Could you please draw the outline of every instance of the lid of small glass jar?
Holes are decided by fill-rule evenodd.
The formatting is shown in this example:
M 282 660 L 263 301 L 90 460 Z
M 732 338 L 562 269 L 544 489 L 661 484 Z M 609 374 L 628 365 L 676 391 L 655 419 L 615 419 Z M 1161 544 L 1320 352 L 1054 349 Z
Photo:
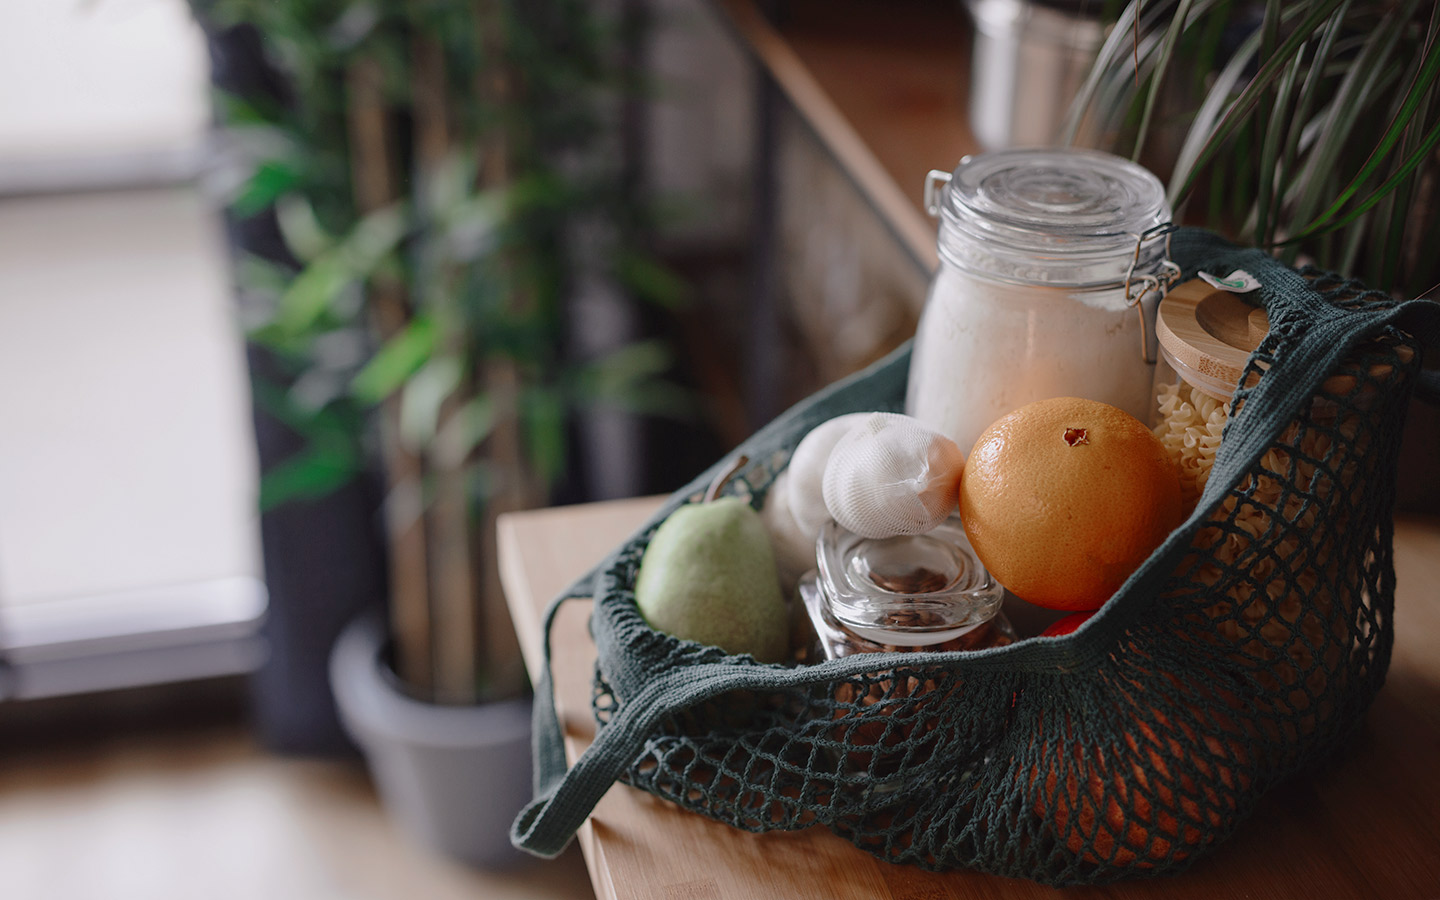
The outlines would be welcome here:
M 1251 353 L 1269 331 L 1269 320 L 1264 310 L 1247 302 L 1239 295 L 1218 289 L 1197 278 L 1172 288 L 1158 306 L 1156 333 L 1167 362 L 1191 386 L 1222 401 L 1229 400 L 1242 376 Z
M 1095 287 L 1123 284 L 1133 262 L 1138 236 L 1170 221 L 1171 216 L 1160 180 L 1143 167 L 1112 154 L 1082 149 L 1013 149 L 964 157 L 951 175 L 941 207 L 940 254 L 951 263 L 979 275 L 1010 283 L 1079 287 Z M 1165 242 L 1157 239 L 1144 242 L 1136 272 L 1153 272 L 1164 258 Z
M 825 524 L 817 541 L 817 562 L 824 595 L 836 620 L 870 640 L 902 646 L 923 646 L 951 639 L 990 620 L 999 611 L 1004 589 L 992 578 L 974 554 L 958 517 L 952 517 L 927 534 L 879 539 L 861 538 L 833 521 Z

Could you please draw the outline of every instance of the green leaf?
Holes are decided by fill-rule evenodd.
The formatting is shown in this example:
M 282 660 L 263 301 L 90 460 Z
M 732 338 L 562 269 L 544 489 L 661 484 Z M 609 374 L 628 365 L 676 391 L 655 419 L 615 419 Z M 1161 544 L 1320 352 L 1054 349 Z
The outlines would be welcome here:
M 362 470 L 362 460 L 357 448 L 331 442 L 312 445 L 261 474 L 259 489 L 259 509 L 265 513 L 292 501 L 321 497 L 349 483 Z
M 381 21 L 381 13 L 374 2 L 352 2 L 342 6 L 343 12 L 320 36 L 336 51 L 352 50 L 360 45 L 362 41 L 373 33 Z
M 301 410 L 298 406 L 290 401 L 284 388 L 268 380 L 256 377 L 252 382 L 251 388 L 253 401 L 256 406 L 280 422 L 298 433 L 304 433 L 314 420 L 313 413 Z
M 1139 160 L 1150 128 L 1153 112 L 1180 37 L 1185 28 L 1190 11 L 1192 0 L 1179 0 L 1169 26 L 1166 30 L 1161 47 L 1159 59 L 1150 78 L 1149 90 L 1145 100 L 1143 110 L 1131 159 L 1135 161 Z
M 279 299 L 274 324 L 281 335 L 287 337 L 297 336 L 306 331 L 333 305 L 342 291 L 354 284 L 356 276 L 337 256 L 328 255 L 313 261 L 296 276 Z
M 1277 184 L 1283 182 L 1284 171 L 1281 167 L 1282 139 L 1294 125 L 1286 114 L 1290 109 L 1291 98 L 1304 65 L 1304 51 L 1296 54 L 1292 65 L 1281 80 L 1274 105 L 1269 127 L 1263 130 L 1258 189 L 1255 215 L 1256 221 L 1253 231 L 1255 242 L 1263 245 L 1269 241 L 1273 235 L 1271 199 Z
M 310 442 L 351 443 L 358 444 L 366 427 L 365 415 L 351 403 L 334 403 L 318 408 L 297 401 L 289 390 L 269 380 L 257 378 L 251 381 L 252 395 L 256 406 Z
M 1240 125 L 1259 102 L 1265 92 L 1283 73 L 1295 54 L 1321 23 L 1322 24 L 1345 0 L 1320 0 L 1304 6 L 1310 12 L 1294 28 L 1269 59 L 1264 60 L 1259 70 L 1247 86 L 1229 107 L 1219 124 L 1212 130 L 1187 167 L 1177 166 L 1177 172 L 1185 174 L 1179 180 L 1179 189 L 1171 192 L 1172 207 L 1179 197 L 1186 194 L 1198 176 L 1200 168 L 1206 164 L 1224 142 Z
M 687 282 L 666 266 L 651 256 L 632 251 L 620 253 L 616 261 L 617 275 L 626 288 L 639 299 L 669 310 L 683 309 L 690 300 L 690 288 Z
M 368 276 L 390 254 L 395 250 L 407 234 L 409 226 L 409 215 L 404 205 L 397 204 L 368 213 L 356 225 L 339 249 L 347 264 L 357 275 Z
M 1061 132 L 1060 143 L 1064 145 L 1073 145 L 1086 112 L 1090 109 L 1103 83 L 1109 80 L 1118 67 L 1117 63 L 1122 47 L 1127 43 L 1135 22 L 1141 0 L 1132 0 L 1124 9 L 1112 27 L 1085 79 L 1068 109 Z
M 304 262 L 315 260 L 334 246 L 337 241 L 321 224 L 310 201 L 304 197 L 293 195 L 277 197 L 276 206 L 277 221 L 286 246 L 296 258 Z
M 436 460 L 442 465 L 453 467 L 460 465 L 493 431 L 497 420 L 497 414 L 494 403 L 488 395 L 480 394 L 468 400 L 458 409 L 451 413 L 439 427 L 432 445 Z
M 442 406 L 461 384 L 464 373 L 463 363 L 458 357 L 449 356 L 429 360 L 405 381 L 401 390 L 399 425 L 400 437 L 406 447 L 417 452 L 430 444 L 435 437 L 439 422 Z
M 378 403 L 391 395 L 430 358 L 436 347 L 439 331 L 433 319 L 422 315 L 414 318 L 399 332 L 388 340 L 355 376 L 350 385 L 352 395 L 364 402 Z
M 291 167 L 279 161 L 268 161 L 260 165 L 232 202 L 231 207 L 234 214 L 242 218 L 252 217 L 274 205 L 278 199 L 294 188 L 301 180 L 299 173 Z
M 238 257 L 235 263 L 236 278 L 240 285 L 246 289 L 279 296 L 293 279 L 294 275 L 293 271 L 273 261 L 252 253 L 246 253 Z
M 1362 217 L 1346 235 L 1341 247 L 1341 259 L 1337 270 L 1343 272 L 1353 271 L 1355 265 L 1366 238 L 1370 221 L 1369 217 Z
M 463 198 L 453 204 L 440 223 L 439 240 L 434 242 L 437 249 L 443 250 L 447 261 L 459 264 L 470 263 L 489 253 L 496 245 L 508 204 L 506 193 L 497 189 Z
M 1207 217 L 1206 221 L 1212 229 L 1218 230 L 1223 226 L 1225 191 L 1213 188 L 1208 193 Z M 1222 154 L 1215 161 L 1211 168 L 1210 177 L 1212 182 L 1222 185 L 1229 185 L 1231 181 L 1228 156 Z
M 1203 26 L 1194 54 L 1195 68 L 1193 74 L 1193 86 L 1197 94 L 1204 90 L 1206 77 L 1220 68 L 1220 50 L 1227 28 L 1232 18 L 1233 8 L 1235 0 L 1224 0 L 1215 7 L 1214 14 L 1207 14 L 1208 11 L 1197 9 L 1196 14 Z
M 1351 0 L 1347 0 L 1322 28 L 1315 52 L 1310 61 L 1307 73 L 1288 125 L 1286 145 L 1281 157 L 1280 168 L 1284 173 L 1291 173 L 1299 151 L 1299 146 L 1312 110 L 1321 92 L 1320 87 L 1325 82 L 1327 69 L 1336 48 L 1337 39 L 1343 30 Z M 1267 240 L 1274 240 L 1272 233 Z
M 1215 132 L 1231 98 L 1231 93 L 1258 50 L 1260 39 L 1257 32 L 1246 39 L 1218 75 L 1198 110 L 1179 153 L 1168 193 L 1172 208 L 1177 208 L 1182 191 L 1182 177 L 1200 170 L 1200 154 Z M 1235 183 L 1232 178 L 1224 181 L 1225 186 Z M 1183 190 L 1188 190 L 1190 184 L 1186 183 Z M 1225 165 L 1231 164 L 1227 157 Z
M 1388 224 L 1384 239 L 1378 242 L 1382 257 L 1380 264 L 1372 270 L 1380 273 L 1373 286 L 1388 292 L 1394 288 L 1399 272 L 1404 244 L 1404 235 L 1410 209 L 1410 194 L 1415 175 L 1411 174 L 1387 199 L 1388 209 L 1379 215 L 1378 221 Z
M 307 252 L 317 250 L 324 241 L 325 246 L 292 281 L 279 300 L 273 325 L 276 339 L 281 342 L 301 336 L 313 328 L 326 312 L 334 308 L 346 290 L 355 287 L 378 270 L 405 236 L 409 224 L 405 210 L 399 206 L 383 209 L 362 218 L 349 235 L 336 246 L 322 233 L 308 203 L 287 200 L 278 204 L 283 227 L 288 228 L 287 241 L 295 251 L 295 240 L 307 245 Z
M 450 211 L 474 194 L 479 172 L 479 151 L 456 151 L 449 153 L 440 163 L 421 173 L 419 195 L 427 214 L 434 218 L 445 219 Z
M 1384 18 L 1365 38 L 1359 53 L 1352 58 L 1324 114 L 1306 128 L 1314 130 L 1315 144 L 1291 188 L 1291 221 L 1296 224 L 1311 221 L 1316 211 L 1335 193 L 1328 183 L 1337 173 L 1347 142 L 1344 138 L 1352 133 L 1361 115 L 1368 110 L 1398 68 L 1390 62 L 1404 26 L 1403 17 L 1391 15 Z
M 632 343 L 606 356 L 578 372 L 575 380 L 579 400 L 584 403 L 616 407 L 639 414 L 653 415 L 682 420 L 693 420 L 703 405 L 701 395 L 660 377 L 672 367 L 673 355 L 665 343 L 657 340 Z
M 1248 190 L 1256 174 L 1256 161 L 1252 142 L 1246 138 L 1254 131 L 1254 123 L 1246 121 L 1238 129 L 1231 153 L 1237 163 L 1235 185 L 1231 192 L 1232 202 L 1231 217 L 1237 219 L 1244 216 L 1249 206 Z
M 1367 212 L 1383 199 L 1427 158 L 1431 150 L 1440 144 L 1440 122 L 1437 122 L 1429 131 L 1415 152 L 1410 156 L 1374 191 L 1362 202 L 1341 218 L 1322 225 L 1317 225 L 1282 243 L 1291 244 L 1322 234 L 1337 230 L 1354 221 Z
M 1401 109 L 1384 133 L 1361 169 L 1327 209 L 1301 231 L 1312 233 L 1332 219 L 1387 160 L 1388 156 L 1427 97 L 1427 93 L 1440 71 L 1440 53 L 1431 52 L 1425 58 L 1424 64 L 1411 85 Z M 1396 179 L 1387 180 L 1387 184 L 1396 183 Z
M 669 348 L 662 340 L 634 342 L 608 354 L 590 365 L 581 374 L 591 385 L 591 397 L 602 398 L 615 393 L 634 382 L 660 374 L 668 370 L 673 362 L 673 356 Z
M 1132 63 L 1132 45 L 1135 20 L 1144 0 L 1131 0 L 1124 8 L 1109 31 L 1086 78 L 1069 107 L 1061 131 L 1060 144 L 1073 144 L 1087 113 L 1118 108 L 1122 99 L 1134 91 L 1138 66 L 1141 71 L 1150 67 L 1149 58 L 1161 43 L 1149 38 L 1150 32 L 1170 15 L 1167 4 L 1156 4 L 1140 19 L 1140 30 L 1143 34 L 1138 63 Z M 1213 9 L 1228 9 L 1230 0 L 1194 0 L 1192 8 L 1195 17 L 1204 16 Z
M 217 90 L 212 92 L 211 99 L 217 118 L 228 127 L 252 125 L 269 126 L 272 122 L 272 116 L 263 111 L 249 99 L 229 91 Z

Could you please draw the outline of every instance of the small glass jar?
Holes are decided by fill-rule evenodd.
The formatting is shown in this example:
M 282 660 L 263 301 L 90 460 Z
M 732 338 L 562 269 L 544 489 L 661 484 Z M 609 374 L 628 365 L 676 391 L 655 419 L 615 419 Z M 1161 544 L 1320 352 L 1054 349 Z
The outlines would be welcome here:
M 1205 485 L 1231 411 L 1230 400 L 1244 373 L 1250 354 L 1268 332 L 1269 324 L 1265 311 L 1233 293 L 1213 287 L 1199 278 L 1172 288 L 1158 306 L 1156 328 L 1160 356 L 1155 367 L 1151 407 L 1147 420 L 1180 469 L 1183 499 L 1191 506 L 1197 501 Z
M 953 517 L 928 534 L 871 540 L 855 535 L 833 521 L 824 526 L 817 541 L 817 569 L 803 577 L 798 590 L 814 633 L 810 657 L 832 659 L 858 653 L 977 650 L 1015 642 L 1016 634 L 999 609 L 1005 592 L 976 559 L 958 518 Z M 839 682 L 833 698 L 840 704 L 829 737 L 843 749 L 830 749 L 840 773 L 857 778 L 867 791 L 888 792 L 898 787 L 905 767 L 923 762 L 934 749 L 934 742 L 916 741 L 937 725 L 927 704 L 938 683 L 917 673 L 897 670 Z
M 976 559 L 958 518 L 953 517 L 928 534 L 880 539 L 860 538 L 833 521 L 824 526 L 817 542 L 817 569 L 802 577 L 799 592 L 816 638 L 815 658 L 833 659 L 857 653 L 899 651 L 975 650 L 1012 643 L 1017 636 L 999 609 L 1005 592 Z
M 1164 257 L 1170 214 L 1159 179 L 1142 167 L 1107 153 L 1074 149 L 1022 149 L 963 158 L 953 173 L 931 172 L 926 203 L 939 220 L 938 247 L 940 260 L 916 335 L 905 411 L 954 440 L 967 453 L 983 430 L 1001 416 L 1029 402 L 1059 396 L 1077 396 L 1113 404 L 1144 420 L 1148 414 L 1154 356 L 1150 324 L 1159 292 L 1139 287 L 1166 278 L 1173 268 Z

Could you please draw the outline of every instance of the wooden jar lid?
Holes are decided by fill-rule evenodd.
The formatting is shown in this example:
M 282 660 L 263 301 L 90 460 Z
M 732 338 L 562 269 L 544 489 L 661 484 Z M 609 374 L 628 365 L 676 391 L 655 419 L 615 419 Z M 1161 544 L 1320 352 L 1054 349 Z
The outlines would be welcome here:
M 1243 373 L 1250 354 L 1269 331 L 1268 317 L 1264 310 L 1248 303 L 1242 296 L 1218 289 L 1197 277 L 1170 290 L 1159 305 L 1156 328 L 1158 340 L 1167 360 L 1189 384 L 1222 401 L 1229 400 Z

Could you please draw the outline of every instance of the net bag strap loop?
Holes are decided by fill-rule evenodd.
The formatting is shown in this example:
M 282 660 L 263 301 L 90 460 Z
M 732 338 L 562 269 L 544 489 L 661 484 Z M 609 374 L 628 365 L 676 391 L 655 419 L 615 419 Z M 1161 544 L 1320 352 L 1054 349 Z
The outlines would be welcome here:
M 548 770 L 542 784 L 538 776 L 535 799 L 521 811 L 511 829 L 512 844 L 541 857 L 551 858 L 561 853 L 601 798 L 641 752 L 656 723 L 667 716 L 724 693 L 747 690 L 759 691 L 826 683 L 887 667 L 952 667 L 956 661 L 955 653 L 877 653 L 832 660 L 811 666 L 788 668 L 757 664 L 748 657 L 724 657 L 715 652 L 714 661 L 669 669 L 646 679 L 633 694 L 627 694 L 617 714 L 604 725 L 573 767 L 565 770 L 561 729 L 553 705 L 553 688 L 548 679 L 537 688 L 537 721 L 543 697 L 553 730 L 544 736 L 536 729 L 537 767 L 545 763 L 540 744 L 553 741 L 543 752 L 558 748 L 559 766 Z M 622 633 L 633 630 L 636 621 L 596 625 L 596 639 L 602 651 Z M 994 651 L 983 651 L 968 655 L 965 662 L 982 664 Z M 1063 659 L 1066 654 L 1062 648 L 1045 648 Z
M 539 855 L 559 853 L 605 791 L 600 789 L 588 802 L 575 804 L 585 810 L 578 818 L 548 812 L 562 783 L 590 779 L 589 772 L 600 767 L 594 762 L 567 772 L 562 729 L 555 709 L 551 663 L 551 632 L 558 610 L 567 600 L 595 596 L 599 575 L 613 566 L 616 554 L 589 570 L 550 603 L 543 617 L 543 668 L 536 679 L 532 721 L 534 801 L 523 811 L 512 830 L 512 842 Z M 836 414 L 833 409 L 861 409 L 871 405 L 861 398 L 904 391 L 911 347 L 909 341 L 883 359 L 830 386 L 780 415 L 739 446 L 735 452 L 756 458 L 762 453 L 769 455 L 777 445 L 792 445 L 812 428 Z M 622 546 L 650 532 L 680 506 L 701 494 L 732 458 L 726 456 L 672 495 Z M 627 765 L 637 751 L 644 732 L 640 729 L 625 749 Z M 608 745 L 623 740 L 620 729 L 607 728 L 602 740 Z M 593 779 L 608 788 L 623 769 L 623 765 L 607 776 Z M 561 801 L 572 804 L 573 788 L 562 792 Z M 571 824 L 566 827 L 556 827 L 561 820 Z
M 744 673 L 722 666 L 698 666 L 674 670 L 651 682 L 601 732 L 572 769 L 564 773 L 563 746 L 558 747 L 562 777 L 548 779 L 549 785 L 522 811 L 512 827 L 511 843 L 537 855 L 552 858 L 562 851 L 601 798 L 633 760 L 638 748 L 657 721 L 673 704 L 697 702 L 745 683 Z M 552 742 L 545 750 L 555 749 L 561 738 L 552 699 L 548 702 L 550 719 L 556 724 L 552 735 L 536 733 L 537 751 L 543 742 Z M 547 682 L 542 689 L 549 694 L 552 688 Z

